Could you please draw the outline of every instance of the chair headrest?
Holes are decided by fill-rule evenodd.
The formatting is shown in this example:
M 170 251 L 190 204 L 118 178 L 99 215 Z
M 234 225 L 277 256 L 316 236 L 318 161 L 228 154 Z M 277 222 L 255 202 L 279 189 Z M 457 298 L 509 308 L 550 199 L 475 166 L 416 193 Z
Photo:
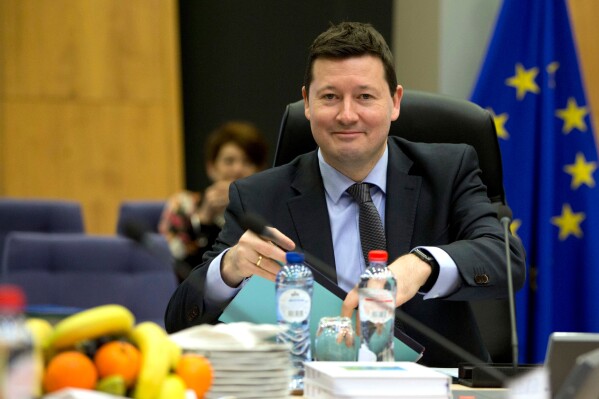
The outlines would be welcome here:
M 442 95 L 411 90 L 405 90 L 401 105 L 399 118 L 391 124 L 389 134 L 401 137 L 414 142 L 445 143 L 465 143 L 473 146 L 477 153 L 482 174 L 483 183 L 487 186 L 488 195 L 492 202 L 505 202 L 501 155 L 494 122 L 490 112 L 471 102 Z M 304 113 L 304 101 L 300 100 L 290 104 L 286 107 L 281 124 L 274 160 L 274 167 L 291 161 L 299 155 L 312 151 L 317 147 L 311 133 L 310 124 Z

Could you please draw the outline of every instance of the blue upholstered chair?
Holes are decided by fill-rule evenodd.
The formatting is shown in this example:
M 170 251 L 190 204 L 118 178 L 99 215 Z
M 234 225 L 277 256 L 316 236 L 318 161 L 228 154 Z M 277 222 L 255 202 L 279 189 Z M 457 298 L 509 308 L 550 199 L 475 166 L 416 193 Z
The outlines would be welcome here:
M 8 198 L 0 198 L 0 260 L 2 256 L 6 236 L 9 232 L 15 231 L 77 233 L 84 233 L 84 225 L 81 207 L 79 203 L 74 201 L 60 200 L 30 199 Z
M 138 226 L 145 228 L 146 231 L 157 233 L 158 231 L 158 226 L 166 201 L 150 200 L 144 201 L 124 201 L 120 204 L 117 223 L 117 234 L 122 235 L 126 235 L 126 230 L 129 224 L 133 223 Z
M 171 295 L 178 285 L 169 260 L 170 256 L 166 242 L 162 236 L 155 234 L 150 234 L 144 239 L 143 246 L 127 238 L 118 236 L 107 236 L 13 232 L 7 236 L 6 248 L 2 262 L 2 282 L 18 284 L 26 293 L 28 304 L 33 306 L 44 305 L 85 308 L 111 303 L 124 305 L 133 312 L 137 321 L 153 320 L 163 326 L 163 318 L 166 306 Z

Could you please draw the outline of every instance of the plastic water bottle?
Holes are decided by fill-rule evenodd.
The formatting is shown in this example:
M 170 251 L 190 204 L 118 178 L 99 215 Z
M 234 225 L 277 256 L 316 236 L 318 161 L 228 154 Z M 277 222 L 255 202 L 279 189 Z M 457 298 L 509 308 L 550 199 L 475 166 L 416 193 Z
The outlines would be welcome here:
M 360 277 L 359 288 L 359 309 L 361 334 L 358 361 L 394 361 L 394 350 L 393 345 L 397 283 L 391 271 L 387 268 L 388 254 L 383 250 L 374 250 L 369 252 L 369 265 L 365 271 Z
M 277 319 L 279 325 L 283 325 L 287 327 L 286 331 L 277 335 L 277 342 L 284 342 L 290 344 L 291 357 L 294 373 L 290 385 L 290 390 L 295 393 L 303 390 L 304 368 L 304 362 L 311 361 L 310 317 L 314 279 L 311 271 L 304 263 L 304 254 L 289 251 L 286 255 L 286 263 L 277 274 L 276 281 Z
M 24 311 L 25 303 L 25 297 L 22 290 L 18 286 L 10 285 L 0 285 L 0 399 L 30 399 L 35 397 L 36 387 L 36 374 L 33 341 L 31 334 L 25 323 Z

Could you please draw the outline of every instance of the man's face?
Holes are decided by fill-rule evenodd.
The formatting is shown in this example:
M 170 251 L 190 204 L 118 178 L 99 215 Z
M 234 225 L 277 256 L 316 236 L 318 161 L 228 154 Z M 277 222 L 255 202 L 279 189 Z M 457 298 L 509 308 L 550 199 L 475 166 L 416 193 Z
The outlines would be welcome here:
M 391 121 L 398 119 L 401 97 L 404 90 L 399 85 L 392 97 L 386 80 L 382 61 L 375 56 L 364 55 L 343 59 L 316 59 L 313 65 L 313 76 L 308 97 L 303 87 L 305 114 L 310 121 L 313 136 L 327 162 L 338 170 L 352 178 L 358 177 L 363 179 L 371 169 L 384 152 Z

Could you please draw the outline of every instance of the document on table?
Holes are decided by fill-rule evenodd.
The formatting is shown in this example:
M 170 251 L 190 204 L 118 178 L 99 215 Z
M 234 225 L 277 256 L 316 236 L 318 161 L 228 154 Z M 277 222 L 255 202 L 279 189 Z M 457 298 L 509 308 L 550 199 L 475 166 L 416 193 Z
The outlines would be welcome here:
M 222 313 L 219 320 L 226 323 L 245 321 L 260 324 L 277 324 L 276 314 L 275 283 L 256 275 L 249 279 L 244 286 Z M 312 305 L 310 321 L 311 336 L 313 341 L 320 318 L 327 316 L 335 316 L 340 314 L 342 302 L 339 293 L 335 294 L 315 280 L 314 284 Z M 395 360 L 400 361 L 417 361 L 425 350 L 423 346 L 400 330 L 396 328 L 394 342 Z

